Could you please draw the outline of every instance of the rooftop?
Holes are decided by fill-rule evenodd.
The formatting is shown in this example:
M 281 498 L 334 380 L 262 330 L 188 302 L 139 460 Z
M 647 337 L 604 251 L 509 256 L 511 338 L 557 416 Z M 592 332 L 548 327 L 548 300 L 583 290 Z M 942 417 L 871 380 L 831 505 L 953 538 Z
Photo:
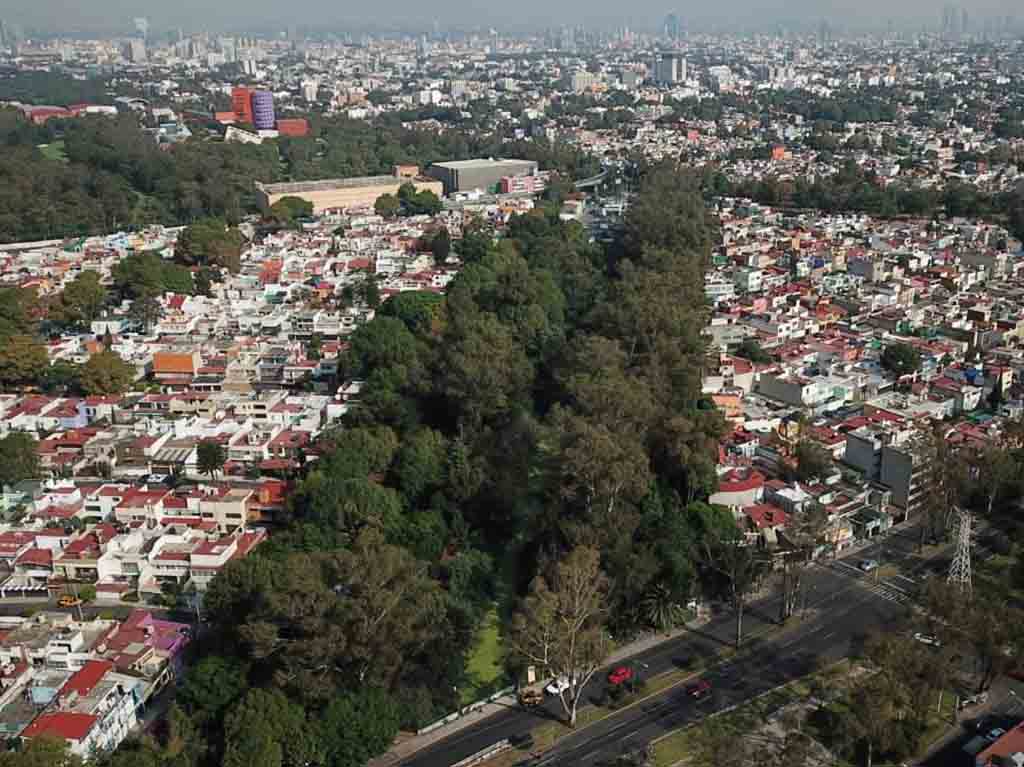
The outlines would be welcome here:
M 345 178 L 327 179 L 315 181 L 278 183 L 274 184 L 261 184 L 257 182 L 257 188 L 269 195 L 280 194 L 288 194 L 329 191 L 341 188 L 355 188 L 367 186 L 382 186 L 393 185 L 404 180 L 392 175 Z

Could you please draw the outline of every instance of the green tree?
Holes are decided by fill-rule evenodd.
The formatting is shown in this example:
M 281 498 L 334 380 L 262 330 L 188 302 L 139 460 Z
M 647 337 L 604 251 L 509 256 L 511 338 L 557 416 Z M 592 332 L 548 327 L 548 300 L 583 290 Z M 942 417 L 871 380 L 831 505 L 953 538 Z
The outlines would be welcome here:
M 33 334 L 36 328 L 34 316 L 39 307 L 39 300 L 34 290 L 19 288 L 0 288 L 0 340 L 20 335 L 25 336 Z
M 425 565 L 419 562 L 404 549 L 385 543 L 378 532 L 370 528 L 361 533 L 350 550 L 334 555 L 331 562 L 333 583 L 343 585 L 346 595 L 341 630 L 346 640 L 340 664 L 352 678 L 361 682 L 384 684 L 393 682 L 405 659 L 437 636 L 441 594 L 439 585 L 428 577 Z
M 99 317 L 107 301 L 107 292 L 105 287 L 101 284 L 99 274 L 92 270 L 85 270 L 66 286 L 61 295 L 55 313 L 57 321 L 75 327 L 88 327 L 92 321 Z
M 320 718 L 320 739 L 324 747 L 327 767 L 360 767 L 389 748 L 398 732 L 400 720 L 400 712 L 392 699 L 384 691 L 374 688 L 364 688 L 354 693 L 345 695 L 334 700 L 327 706 Z
M 603 663 L 608 651 L 605 624 L 607 580 L 600 568 L 600 554 L 593 549 L 578 546 L 554 567 L 549 578 L 538 577 L 533 583 L 521 609 L 514 615 L 510 640 L 511 651 L 525 663 L 535 664 L 557 678 L 565 679 L 569 685 L 558 696 L 570 726 L 575 727 L 577 719 L 577 708 L 587 684 Z
M 200 473 L 208 476 L 212 479 L 221 472 L 227 459 L 227 455 L 223 446 L 217 440 L 203 440 L 197 444 L 197 468 Z
M 872 767 L 875 754 L 884 752 L 896 743 L 898 722 L 903 705 L 903 690 L 897 685 L 881 677 L 861 682 L 846 699 L 846 713 L 841 720 L 841 724 L 855 742 L 860 744 L 864 757 L 864 767 Z
M 0 753 L 0 767 L 81 767 L 83 761 L 78 757 L 69 753 L 67 741 L 48 736 L 30 738 L 18 750 L 6 750 Z
M 0 385 L 7 387 L 39 386 L 45 382 L 46 373 L 49 368 L 49 360 L 45 347 L 33 337 L 24 335 L 13 335 L 0 340 Z
M 758 364 L 766 364 L 771 362 L 772 358 L 761 346 L 755 339 L 750 338 L 743 340 L 735 352 L 736 356 L 741 357 Z
M 143 332 L 149 332 L 154 324 L 162 318 L 164 312 L 162 304 L 155 293 L 143 293 L 133 299 L 128 311 L 128 317 L 142 325 Z
M 323 339 L 319 333 L 313 333 L 306 345 L 306 351 L 307 359 L 314 361 L 321 360 Z
M 79 384 L 86 393 L 92 395 L 108 395 L 125 393 L 132 385 L 136 376 L 135 367 L 127 363 L 113 351 L 105 350 L 91 356 L 82 366 L 79 375 Z
M 397 198 L 402 214 L 407 216 L 424 215 L 436 215 L 441 212 L 443 206 L 440 200 L 434 192 L 427 190 L 417 191 L 414 183 L 408 182 L 399 187 Z
M 916 373 L 921 368 L 921 356 L 917 349 L 908 344 L 895 343 L 888 346 L 883 350 L 880 360 L 882 367 L 899 377 Z
M 644 596 L 640 605 L 644 620 L 655 629 L 667 633 L 683 621 L 685 613 L 669 586 L 663 583 L 655 583 Z
M 237 658 L 214 654 L 203 657 L 187 671 L 184 681 L 178 688 L 176 699 L 196 721 L 201 726 L 211 722 L 219 722 L 227 708 L 242 696 L 249 684 L 247 679 L 248 667 L 243 661 Z
M 436 265 L 443 264 L 449 256 L 451 249 L 451 238 L 447 228 L 442 226 L 430 239 L 430 248 Z
M 381 306 L 380 315 L 394 317 L 402 321 L 411 332 L 419 336 L 424 336 L 430 333 L 440 319 L 440 308 L 445 300 L 441 294 L 426 291 L 404 291 L 393 295 Z
M 693 253 L 704 263 L 709 259 L 714 240 L 714 221 L 703 203 L 696 177 L 667 162 L 646 175 L 642 183 L 641 192 L 631 206 L 625 220 L 623 240 L 624 255 L 631 258 L 639 258 L 645 249 L 655 247 L 674 254 Z
M 445 438 L 438 432 L 431 429 L 420 429 L 404 439 L 396 455 L 392 470 L 392 477 L 396 486 L 409 502 L 414 502 L 432 491 L 442 487 L 445 479 L 445 471 L 447 460 L 447 446 Z
M 208 218 L 197 221 L 180 232 L 175 247 L 175 259 L 188 266 L 217 266 L 226 268 L 236 273 L 240 267 L 240 259 L 244 243 L 244 237 L 238 229 L 228 227 L 222 219 Z
M 830 453 L 818 444 L 804 439 L 797 446 L 795 452 L 796 463 L 795 478 L 801 482 L 808 482 L 815 479 L 824 480 L 832 467 L 832 457 Z
M 481 218 L 475 218 L 463 228 L 462 236 L 455 246 L 456 252 L 464 263 L 476 263 L 482 261 L 493 246 L 495 234 L 491 225 Z
M 374 208 L 376 213 L 386 219 L 394 219 L 399 213 L 401 209 L 401 205 L 398 198 L 394 195 L 390 194 L 383 194 L 377 198 L 374 204 Z
M 252 731 L 228 741 L 221 767 L 285 767 L 282 745 L 266 731 L 257 727 Z
M 39 460 L 37 450 L 38 444 L 32 436 L 24 432 L 12 431 L 0 439 L 0 485 L 13 485 L 24 480 L 40 477 L 40 472 Z
M 743 636 L 743 620 L 748 596 L 760 581 L 765 569 L 765 562 L 751 546 L 746 545 L 738 529 L 734 529 L 715 537 L 706 538 L 703 543 L 703 556 L 702 563 L 708 572 L 711 592 L 723 595 L 733 608 L 736 620 L 735 647 L 741 647 Z
M 293 196 L 285 196 L 270 206 L 269 214 L 279 225 L 288 227 L 296 225 L 298 219 L 313 217 L 314 207 L 312 202 Z
M 224 764 L 242 766 L 244 757 L 253 755 L 252 747 L 248 742 L 257 733 L 267 734 L 271 745 L 261 744 L 256 756 L 271 759 L 276 758 L 279 749 L 282 767 L 300 767 L 321 761 L 322 753 L 315 728 L 307 719 L 302 706 L 289 700 L 280 690 L 255 688 L 250 690 L 230 708 L 224 720 L 225 753 Z
M 182 294 L 191 294 L 195 289 L 191 272 L 183 266 L 164 260 L 155 253 L 131 254 L 118 262 L 111 271 L 114 284 L 122 298 L 135 299 L 145 296 L 159 296 L 166 292 L 172 292 Z

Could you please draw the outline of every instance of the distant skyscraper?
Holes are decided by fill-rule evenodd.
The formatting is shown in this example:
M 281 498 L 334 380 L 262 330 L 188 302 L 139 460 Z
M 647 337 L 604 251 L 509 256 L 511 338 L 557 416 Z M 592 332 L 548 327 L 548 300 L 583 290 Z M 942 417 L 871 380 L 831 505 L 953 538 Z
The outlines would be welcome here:
M 9 33 L 6 22 L 0 18 L 0 48 L 4 48 L 8 46 L 10 34 Z
M 147 61 L 147 51 L 144 39 L 133 39 L 129 41 L 127 48 L 127 58 L 133 63 L 143 63 Z
M 673 41 L 679 40 L 681 36 L 681 24 L 678 16 L 675 12 L 671 12 L 665 19 L 663 27 L 663 33 L 666 38 Z
M 148 39 L 149 27 L 149 22 L 147 18 L 143 17 L 137 17 L 133 19 L 134 28 L 137 32 L 144 40 Z
M 967 35 L 969 32 L 969 17 L 968 10 L 964 7 L 961 14 L 961 30 L 960 28 L 961 35 Z
M 684 82 L 687 76 L 687 67 L 686 60 L 679 54 L 666 52 L 661 54 L 655 61 L 654 70 L 654 80 L 660 84 L 671 85 Z

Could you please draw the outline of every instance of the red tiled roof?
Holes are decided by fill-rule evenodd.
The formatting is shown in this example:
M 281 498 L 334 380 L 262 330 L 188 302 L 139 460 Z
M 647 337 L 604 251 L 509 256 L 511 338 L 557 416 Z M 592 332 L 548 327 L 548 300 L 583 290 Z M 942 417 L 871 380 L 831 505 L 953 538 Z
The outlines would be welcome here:
M 760 529 L 781 526 L 785 526 L 788 520 L 788 515 L 783 509 L 769 504 L 760 504 L 755 506 L 743 507 L 742 512 Z
M 22 732 L 22 737 L 30 738 L 45 735 L 55 736 L 67 740 L 81 741 L 88 735 L 98 718 L 90 714 L 70 712 L 54 712 L 40 715 Z
M 84 666 L 73 674 L 64 685 L 60 695 L 65 696 L 73 692 L 77 693 L 81 698 L 89 695 L 95 687 L 109 671 L 113 670 L 113 664 L 104 660 L 88 660 Z
M 53 553 L 50 549 L 30 548 L 17 558 L 16 564 L 24 564 L 31 565 L 31 564 L 48 566 L 52 565 Z
M 754 471 L 736 470 L 734 469 L 726 474 L 720 479 L 719 486 L 719 492 L 743 492 L 755 489 L 759 487 L 763 487 L 765 483 L 765 477 L 760 472 Z

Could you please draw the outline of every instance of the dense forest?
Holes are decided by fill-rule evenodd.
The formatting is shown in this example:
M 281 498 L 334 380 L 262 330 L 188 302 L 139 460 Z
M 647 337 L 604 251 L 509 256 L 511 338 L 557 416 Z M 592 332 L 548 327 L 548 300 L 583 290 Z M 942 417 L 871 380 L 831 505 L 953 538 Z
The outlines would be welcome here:
M 391 173 L 395 164 L 412 163 L 424 166 L 436 161 L 498 155 L 526 157 L 570 177 L 588 175 L 596 170 L 596 162 L 573 149 L 538 140 L 505 143 L 498 135 L 402 128 L 401 124 L 377 125 L 345 119 L 315 119 L 313 133 L 309 138 L 281 138 L 258 146 L 198 138 L 161 149 L 133 115 L 86 117 L 34 126 L 15 109 L 0 109 L 0 232 L 0 242 L 79 236 L 157 223 L 186 224 L 211 215 L 236 224 L 243 215 L 257 211 L 253 181 L 303 180 Z M 59 142 L 60 156 L 42 152 L 40 146 Z
M 389 299 L 374 320 L 355 332 L 343 364 L 345 374 L 367 381 L 360 404 L 315 447 L 319 456 L 291 496 L 287 525 L 250 557 L 231 563 L 209 588 L 204 609 L 211 624 L 160 737 L 126 745 L 108 759 L 110 765 L 358 765 L 386 748 L 399 727 L 419 726 L 456 708 L 460 690 L 471 684 L 466 660 L 485 615 L 496 611 L 504 632 L 532 580 L 578 549 L 595 552 L 595 567 L 616 576 L 608 581 L 609 629 L 621 637 L 646 628 L 697 590 L 697 547 L 732 519 L 701 502 L 715 486 L 714 447 L 725 425 L 716 410 L 701 397 L 700 370 L 704 356 L 702 275 L 716 234 L 695 180 L 667 168 L 650 174 L 620 243 L 609 252 L 590 244 L 579 226 L 542 210 L 516 219 L 498 243 L 483 229 L 454 244 L 468 262 L 444 297 L 409 292 Z

